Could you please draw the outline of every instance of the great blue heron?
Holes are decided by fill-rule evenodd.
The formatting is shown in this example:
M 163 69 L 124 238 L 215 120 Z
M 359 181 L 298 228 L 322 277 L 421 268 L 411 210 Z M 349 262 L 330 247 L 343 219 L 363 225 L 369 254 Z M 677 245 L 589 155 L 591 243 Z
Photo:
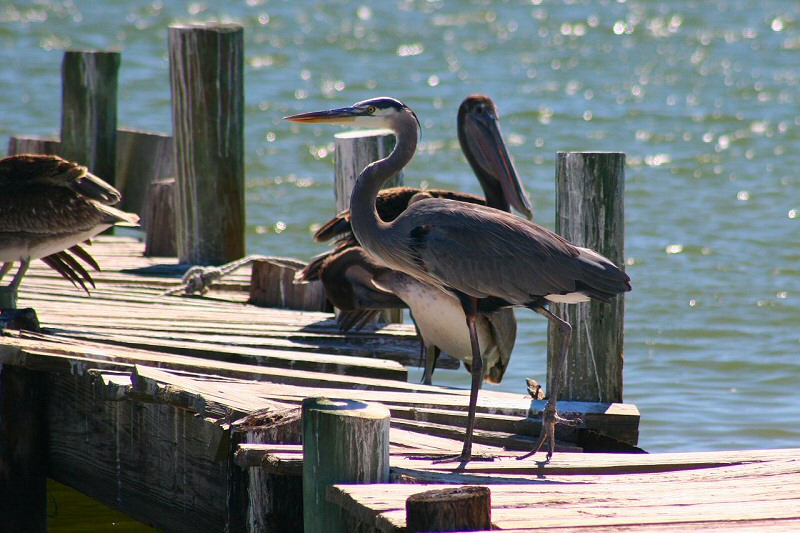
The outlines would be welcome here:
M 594 298 L 604 302 L 631 289 L 629 277 L 608 259 L 591 250 L 573 245 L 553 232 L 532 222 L 496 209 L 444 199 L 428 198 L 415 202 L 391 223 L 381 220 L 374 206 L 381 185 L 409 162 L 415 153 L 419 132 L 419 121 L 412 110 L 394 98 L 380 97 L 359 102 L 350 107 L 293 115 L 285 119 L 296 122 L 316 122 L 390 128 L 396 136 L 396 145 L 388 157 L 369 164 L 359 176 L 352 193 L 350 209 L 354 235 L 365 249 L 383 264 L 455 295 L 462 306 L 470 334 L 472 357 L 472 380 L 466 433 L 460 461 L 469 461 L 482 365 L 478 336 L 475 324 L 477 313 L 512 306 L 527 307 L 547 318 L 560 332 L 561 342 L 554 362 L 552 384 L 542 418 L 542 432 L 531 454 L 536 453 L 546 441 L 548 460 L 552 455 L 555 443 L 555 424 L 562 419 L 557 415 L 557 401 L 572 327 L 546 308 L 548 302 L 576 303 Z
M 97 262 L 79 245 L 115 224 L 135 225 L 138 221 L 137 215 L 119 210 L 110 206 L 120 201 L 120 193 L 112 186 L 87 171 L 86 167 L 65 160 L 55 155 L 20 154 L 0 159 L 0 243 L 0 279 L 10 270 L 16 261 L 22 263 L 9 286 L 13 292 L 18 289 L 31 260 L 40 259 L 75 285 L 87 290 L 85 283 L 93 284 L 92 278 L 76 258 L 80 258 L 89 266 L 98 270 Z
M 347 253 L 342 249 L 359 245 L 351 232 L 349 210 L 345 210 L 323 225 L 314 236 L 317 241 L 337 239 L 336 248 L 316 258 L 296 276 L 299 281 L 321 280 L 329 300 L 338 308 L 337 322 L 342 330 L 359 329 L 384 309 L 409 307 L 419 330 L 425 355 L 423 382 L 429 385 L 439 352 L 443 350 L 463 361 L 469 371 L 471 366 L 471 347 L 462 309 L 453 295 L 425 285 L 411 276 L 381 267 L 362 251 Z M 396 187 L 381 190 L 375 203 L 379 216 L 383 221 L 393 221 L 411 202 L 427 197 L 445 198 L 484 205 L 507 211 L 513 206 L 528 218 L 533 217 L 530 202 L 509 155 L 500 129 L 497 107 L 487 95 L 471 94 L 462 101 L 457 112 L 457 135 L 463 152 L 482 188 L 485 198 L 467 193 L 438 189 L 422 190 L 410 187 Z M 506 308 L 494 313 L 479 313 L 477 322 L 486 382 L 499 383 L 508 365 L 516 336 L 516 322 L 512 308 Z

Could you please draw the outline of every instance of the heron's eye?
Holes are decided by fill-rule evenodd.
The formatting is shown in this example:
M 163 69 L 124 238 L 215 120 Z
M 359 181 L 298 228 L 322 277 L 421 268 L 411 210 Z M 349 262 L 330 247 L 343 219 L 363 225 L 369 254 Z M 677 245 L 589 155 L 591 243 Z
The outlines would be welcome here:
M 370 114 L 374 114 L 376 111 L 376 107 L 374 106 L 370 106 L 367 108 L 367 112 Z

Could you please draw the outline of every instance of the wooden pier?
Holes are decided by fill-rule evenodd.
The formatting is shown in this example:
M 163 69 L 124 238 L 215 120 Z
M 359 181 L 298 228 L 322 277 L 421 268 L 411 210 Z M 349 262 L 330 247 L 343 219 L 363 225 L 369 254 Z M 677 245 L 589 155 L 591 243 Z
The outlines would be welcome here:
M 346 337 L 336 331 L 332 314 L 259 308 L 246 303 L 249 272 L 246 268 L 230 276 L 204 297 L 166 296 L 163 292 L 178 285 L 183 267 L 173 258 L 144 258 L 142 244 L 132 238 L 100 237 L 90 248 L 103 268 L 90 298 L 35 261 L 21 288 L 20 307 L 35 307 L 43 332 L 6 331 L 0 342 L 3 380 L 22 379 L 39 386 L 38 406 L 17 404 L 6 394 L 3 407 L 43 413 L 39 435 L 48 435 L 37 460 L 48 467 L 41 472 L 141 521 L 169 531 L 297 531 L 302 525 L 302 460 L 300 405 L 305 397 L 318 396 L 382 403 L 390 409 L 391 484 L 363 486 L 335 485 L 327 496 L 367 531 L 404 531 L 406 497 L 445 484 L 478 484 L 491 487 L 493 527 L 519 531 L 596 526 L 612 529 L 679 527 L 705 528 L 743 525 L 789 529 L 800 524 L 800 463 L 798 450 L 681 454 L 573 454 L 582 448 L 571 434 L 550 463 L 514 459 L 530 447 L 539 431 L 537 402 L 525 395 L 483 390 L 480 397 L 475 452 L 495 457 L 492 461 L 474 461 L 456 472 L 454 463 L 436 464 L 430 459 L 459 452 L 468 394 L 466 390 L 409 383 L 404 364 L 416 364 L 418 342 L 410 325 L 391 324 Z M 564 410 L 579 410 L 589 426 L 635 445 L 639 416 L 634 405 L 562 402 Z
M 46 479 L 50 477 L 160 530 L 180 532 L 284 532 L 316 530 L 306 518 L 324 512 L 331 531 L 416 531 L 420 514 L 452 525 L 459 491 L 428 492 L 454 486 L 487 486 L 474 492 L 477 530 L 604 530 L 800 529 L 800 450 L 775 450 L 685 454 L 575 453 L 605 451 L 638 452 L 639 413 L 635 406 L 622 403 L 622 300 L 615 304 L 614 319 L 587 306 L 576 318 L 614 337 L 614 342 L 597 342 L 578 329 L 568 367 L 569 396 L 559 400 L 559 412 L 581 418 L 582 426 L 558 428 L 558 450 L 549 463 L 542 454 L 518 462 L 540 434 L 543 400 L 530 398 L 522 382 L 516 395 L 484 388 L 479 394 L 472 461 L 465 465 L 435 461 L 461 451 L 469 394 L 467 390 L 409 383 L 407 367 L 419 363 L 419 341 L 411 324 L 375 324 L 348 335 L 339 332 L 332 313 L 260 307 L 298 302 L 306 310 L 320 295 L 288 288 L 292 277 L 280 261 L 241 268 L 223 277 L 203 296 L 181 294 L 182 277 L 190 267 L 169 254 L 202 266 L 240 259 L 244 248 L 241 30 L 235 26 L 212 24 L 169 29 L 174 137 L 117 129 L 115 100 L 118 54 L 70 53 L 64 61 L 65 107 L 60 141 L 12 137 L 8 152 L 66 153 L 120 185 L 128 209 L 139 209 L 147 232 L 146 245 L 133 237 L 99 237 L 88 249 L 102 268 L 89 296 L 35 260 L 19 291 L 18 308 L 34 308 L 40 329 L 24 312 L 28 331 L 3 310 L 0 343 L 0 523 L 6 531 L 47 531 Z M 595 172 L 608 154 L 566 155 L 559 182 L 609 180 L 599 189 L 565 196 L 560 203 L 595 195 L 615 200 L 606 217 L 616 222 L 595 227 L 597 205 L 565 205 L 563 214 L 589 225 L 576 232 L 579 244 L 616 247 L 621 264 L 623 154 L 616 154 L 616 172 Z M 307 407 L 324 411 L 329 404 L 352 410 L 355 419 L 369 410 L 374 434 L 358 433 L 339 450 L 372 451 L 378 471 L 323 483 L 313 470 L 332 462 L 321 431 L 306 431 Z M 205 158 L 206 151 L 186 147 L 225 144 L 224 159 Z M 79 125 L 73 118 L 81 106 L 106 110 Z M 74 75 L 75 64 L 104 72 L 103 77 Z M 211 101 L 232 105 L 208 112 L 192 104 Z M 459 362 L 444 355 L 438 367 L 456 368 Z M 214 61 L 196 62 L 197 57 L 217 59 L 231 71 L 223 74 Z M 276 281 L 284 283 L 277 299 L 268 296 Z M 191 65 L 210 65 L 211 76 L 192 70 Z M 224 130 L 213 127 L 219 119 L 229 119 Z M 590 351 L 592 365 L 580 362 Z M 218 176 L 213 186 L 200 180 Z M 303 455 L 313 449 L 315 463 Z

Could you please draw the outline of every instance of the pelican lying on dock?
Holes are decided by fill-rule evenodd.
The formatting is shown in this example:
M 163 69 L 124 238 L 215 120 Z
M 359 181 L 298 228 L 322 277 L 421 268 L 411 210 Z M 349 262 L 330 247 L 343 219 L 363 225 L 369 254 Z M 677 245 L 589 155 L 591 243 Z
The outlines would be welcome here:
M 138 216 L 112 207 L 122 198 L 116 189 L 101 179 L 88 172 L 86 168 L 53 155 L 21 154 L 0 159 L 0 251 L 0 280 L 12 267 L 14 262 L 20 261 L 20 266 L 9 286 L 12 291 L 17 291 L 32 259 L 40 259 L 75 285 L 87 290 L 86 283 L 94 285 L 92 278 L 76 258 L 83 260 L 89 267 L 99 270 L 97 262 L 79 245 L 115 224 L 134 225 L 138 224 Z
M 380 263 L 454 295 L 462 306 L 470 336 L 472 359 L 472 382 L 464 447 L 459 458 L 463 463 L 470 460 L 476 407 L 483 367 L 476 323 L 478 312 L 493 312 L 505 307 L 523 306 L 545 316 L 560 331 L 561 341 L 553 369 L 553 382 L 543 414 L 541 435 L 531 454 L 536 453 L 546 442 L 548 458 L 552 456 L 555 442 L 555 424 L 562 420 L 557 413 L 557 401 L 572 327 L 545 308 L 549 302 L 575 303 L 592 299 L 608 302 L 614 297 L 631 289 L 629 277 L 608 259 L 591 250 L 575 246 L 544 227 L 497 209 L 444 199 L 426 198 L 415 202 L 392 222 L 382 221 L 376 210 L 375 202 L 381 186 L 386 180 L 407 165 L 415 153 L 419 134 L 419 121 L 412 110 L 394 98 L 381 97 L 359 102 L 350 107 L 292 115 L 286 120 L 307 123 L 316 122 L 371 127 L 388 127 L 396 135 L 396 145 L 388 157 L 369 164 L 359 176 L 352 193 L 350 210 L 353 233 L 360 244 Z
M 364 251 L 348 253 L 343 249 L 359 246 L 351 231 L 349 210 L 345 210 L 322 226 L 314 236 L 319 241 L 338 239 L 334 249 L 316 258 L 297 275 L 298 281 L 321 280 L 329 300 L 342 311 L 336 317 L 342 330 L 359 329 L 384 309 L 409 307 L 420 334 L 425 354 L 425 367 L 423 383 L 430 384 L 436 360 L 441 349 L 463 361 L 469 371 L 471 364 L 471 351 L 464 313 L 453 295 L 423 283 L 413 277 L 381 267 Z M 381 220 L 393 221 L 412 203 L 425 198 L 442 198 L 483 205 L 509 212 L 512 205 L 529 219 L 533 216 L 529 200 L 508 153 L 500 128 L 496 104 L 487 96 L 473 93 L 460 104 L 457 116 L 457 132 L 460 145 L 484 192 L 485 199 L 471 194 L 445 190 L 424 190 L 408 187 L 397 187 L 381 190 L 375 202 Z M 504 309 L 494 313 L 479 313 L 478 321 L 484 367 L 483 378 L 491 383 L 499 383 L 508 365 L 516 336 L 516 321 L 512 309 Z

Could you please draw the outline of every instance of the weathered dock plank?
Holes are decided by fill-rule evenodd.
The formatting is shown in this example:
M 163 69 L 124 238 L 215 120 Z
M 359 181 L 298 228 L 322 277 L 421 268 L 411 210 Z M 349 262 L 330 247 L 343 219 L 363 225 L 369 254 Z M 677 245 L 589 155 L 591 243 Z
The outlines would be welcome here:
M 613 528 L 680 524 L 691 530 L 694 524 L 744 525 L 757 521 L 760 526 L 783 527 L 800 519 L 800 449 L 755 451 L 642 455 L 580 454 L 562 454 L 554 456 L 550 464 L 534 463 L 531 476 L 510 485 L 504 478 L 486 478 L 484 482 L 491 490 L 493 529 L 518 531 L 569 530 L 593 527 Z M 328 493 L 329 498 L 363 522 L 385 532 L 405 530 L 405 500 L 412 494 L 453 485 L 384 484 L 371 486 L 335 485 Z M 448 473 L 449 483 L 461 483 L 465 480 L 458 474 Z M 472 471 L 495 472 L 476 462 Z

